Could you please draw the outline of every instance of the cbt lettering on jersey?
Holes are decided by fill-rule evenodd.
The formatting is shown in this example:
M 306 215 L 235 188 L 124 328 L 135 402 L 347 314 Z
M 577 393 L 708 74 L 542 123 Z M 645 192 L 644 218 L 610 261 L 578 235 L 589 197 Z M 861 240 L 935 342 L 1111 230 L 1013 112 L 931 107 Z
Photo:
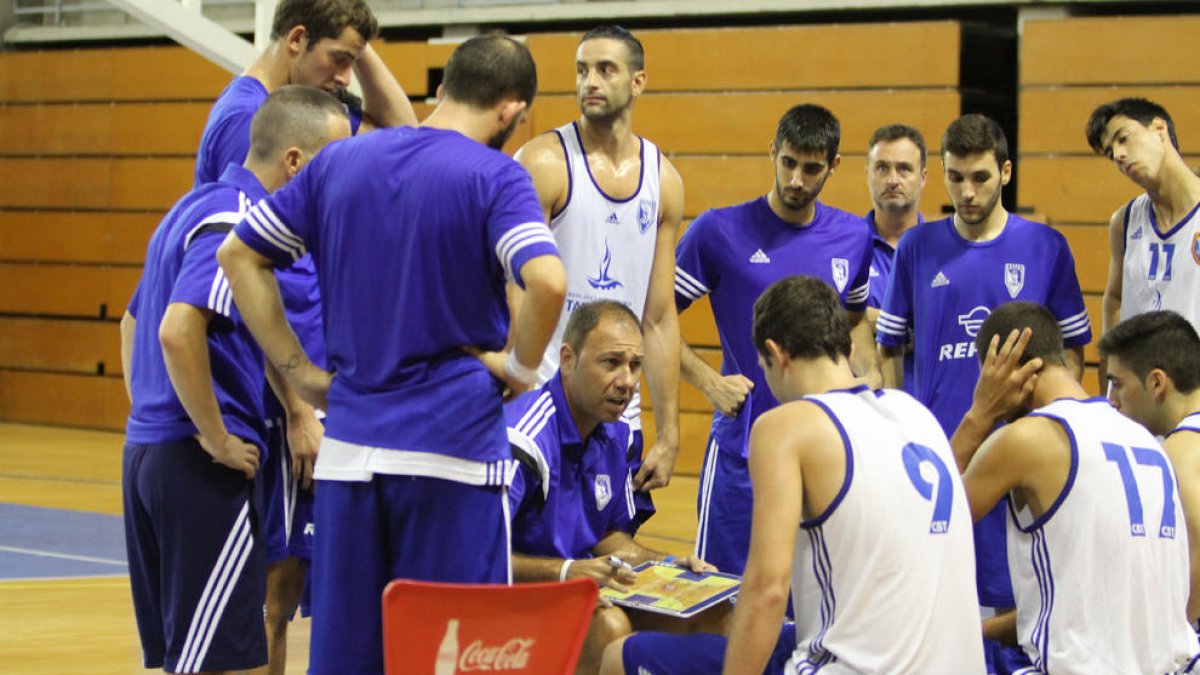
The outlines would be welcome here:
M 615 199 L 600 188 L 591 172 L 577 122 L 571 122 L 554 130 L 564 148 L 568 178 L 568 198 L 562 210 L 552 215 L 550 225 L 567 274 L 567 292 L 562 313 L 539 369 L 539 382 L 548 381 L 559 368 L 559 349 L 567 321 L 574 309 L 583 304 L 603 300 L 620 302 L 630 308 L 640 320 L 643 315 L 653 266 L 659 219 L 660 183 L 660 152 L 651 141 L 639 138 L 641 171 L 638 187 L 630 197 Z M 623 416 L 633 429 L 640 430 L 640 394 L 638 390 Z
M 521 285 L 520 269 L 528 259 L 557 253 L 528 174 L 511 159 L 456 132 L 425 127 L 387 129 L 328 145 L 286 186 L 257 205 L 235 231 L 243 241 L 282 268 L 311 252 L 317 269 L 322 300 L 329 368 L 336 373 L 328 394 L 327 444 L 335 450 L 329 459 L 323 445 L 319 479 L 364 481 L 376 472 L 399 474 L 424 471 L 431 461 L 453 481 L 457 464 L 437 456 L 469 461 L 476 484 L 501 484 L 503 465 L 510 460 L 500 401 L 500 384 L 478 360 L 463 353 L 462 345 L 475 345 L 484 350 L 501 350 L 507 336 L 506 276 Z M 370 275 L 337 273 L 344 266 L 371 271 Z
M 630 430 L 623 422 L 601 423 L 586 440 L 580 438 L 563 392 L 561 374 L 556 373 L 545 385 L 505 405 L 509 441 L 521 465 L 508 491 L 513 513 L 512 550 L 523 554 L 577 559 L 590 557 L 594 546 L 611 531 L 632 531 L 635 508 L 627 452 Z
M 720 449 L 745 458 L 749 429 L 758 416 L 778 405 L 757 363 L 757 352 L 751 339 L 753 304 L 760 294 L 774 282 L 788 276 L 801 274 L 820 278 L 836 290 L 847 310 L 864 312 L 869 292 L 869 272 L 872 255 L 871 234 L 863 218 L 817 202 L 812 223 L 799 227 L 783 221 L 771 209 L 765 196 L 749 202 L 704 212 L 693 221 L 679 242 L 676 252 L 675 299 L 680 312 L 704 295 L 711 295 L 711 304 L 722 347 L 722 375 L 743 374 L 755 384 L 736 418 L 714 413 L 713 431 Z
M 1063 398 L 1030 414 L 1057 420 L 1070 438 L 1071 467 L 1062 492 L 1038 519 L 1009 496 L 1008 557 L 1017 603 L 1018 639 L 1038 672 L 1075 673 L 1177 673 L 1200 652 L 1185 614 L 1189 590 L 1189 560 L 1184 518 L 1171 462 L 1154 438 L 1141 426 L 1122 416 L 1103 398 L 1082 401 Z
M 983 674 L 984 662 L 974 584 L 970 511 L 952 451 L 935 418 L 905 392 L 886 390 L 872 391 L 862 386 L 804 398 L 820 406 L 839 429 L 845 446 L 846 466 L 843 489 L 822 515 L 800 524 L 792 573 L 793 603 L 796 613 L 797 645 L 788 672 L 855 672 Z
M 1142 194 L 1127 204 L 1124 214 L 1125 250 L 1122 275 L 1121 320 L 1147 311 L 1172 310 L 1181 314 L 1194 326 L 1200 326 L 1200 206 L 1196 207 L 1165 233 L 1160 231 L 1149 195 Z
M 254 175 L 239 165 L 228 166 L 219 181 L 201 186 L 176 203 L 153 234 L 147 252 L 147 263 L 129 311 L 136 319 L 131 384 L 133 403 L 126 429 L 127 442 L 137 444 L 158 444 L 180 441 L 199 433 L 181 404 L 166 371 L 158 328 L 170 303 L 185 303 L 213 312 L 207 338 L 214 390 L 224 421 L 230 433 L 264 448 L 266 433 L 262 412 L 263 358 L 260 349 L 241 320 L 223 272 L 218 268 L 215 253 L 230 227 L 241 220 L 254 202 L 267 194 Z

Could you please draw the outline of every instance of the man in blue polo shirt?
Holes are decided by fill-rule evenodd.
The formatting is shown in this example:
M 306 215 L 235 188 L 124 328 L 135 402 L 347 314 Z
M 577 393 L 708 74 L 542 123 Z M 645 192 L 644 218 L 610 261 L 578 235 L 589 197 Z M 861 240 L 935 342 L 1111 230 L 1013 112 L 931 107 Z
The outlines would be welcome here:
M 611 301 L 598 301 L 578 306 L 567 321 L 560 351 L 560 368 L 540 389 L 524 394 L 505 406 L 508 436 L 520 466 L 509 492 L 513 516 L 513 574 L 518 583 L 588 576 L 604 587 L 632 583 L 635 575 L 609 555 L 632 565 L 675 558 L 637 544 L 632 535 L 636 513 L 628 447 L 631 428 L 620 419 L 636 390 L 644 360 L 642 330 L 636 315 L 625 305 Z M 579 672 L 596 672 L 606 644 L 632 631 L 631 617 L 618 607 L 603 606 L 596 609 L 578 666 Z M 698 572 L 715 568 L 691 557 L 680 562 Z
M 505 582 L 511 577 L 505 489 L 512 464 L 501 405 L 505 389 L 518 393 L 531 385 L 565 297 L 564 271 L 527 172 L 498 150 L 524 117 L 536 91 L 536 71 L 527 47 L 504 36 L 483 36 L 460 44 L 447 64 L 439 105 L 420 127 L 379 130 L 326 148 L 288 188 L 263 201 L 238 225 L 217 254 L 244 316 L 267 356 L 309 402 L 325 408 L 327 425 L 316 467 L 312 650 L 310 673 L 380 672 L 383 662 L 380 595 L 387 582 L 397 577 L 458 582 Z M 309 252 L 313 256 L 324 306 L 329 373 L 313 364 L 287 325 L 271 268 L 285 266 Z M 505 350 L 508 327 L 505 279 L 526 287 L 525 307 L 515 327 L 512 351 Z
M 742 573 L 748 552 L 752 503 L 747 461 L 749 431 L 756 417 L 779 405 L 765 383 L 750 335 L 753 303 L 768 286 L 786 276 L 801 274 L 817 277 L 835 289 L 851 320 L 855 372 L 876 384 L 880 376 L 870 326 L 862 319 L 869 293 L 869 271 L 872 253 L 870 232 L 861 217 L 823 204 L 817 199 L 824 185 L 840 164 L 840 124 L 830 111 L 816 104 L 795 105 L 782 116 L 769 150 L 776 180 L 766 195 L 746 203 L 704 212 L 687 229 L 676 249 L 676 303 L 680 312 L 708 293 L 722 346 L 721 372 L 717 372 L 685 344 L 681 354 L 682 376 L 704 393 L 716 409 L 701 475 L 696 554 L 727 572 Z
M 169 673 L 240 670 L 267 663 L 261 610 L 265 569 L 261 541 L 261 494 L 254 479 L 266 454 L 262 408 L 263 358 L 231 298 L 228 282 L 217 265 L 215 252 L 227 233 L 255 202 L 283 185 L 327 142 L 350 135 L 345 109 L 332 96 L 309 87 L 285 87 L 268 99 L 253 120 L 251 151 L 244 165 L 230 165 L 219 180 L 193 191 L 173 207 L 150 240 L 143 276 L 122 323 L 126 381 L 132 403 L 123 462 L 124 512 L 132 591 L 146 667 L 162 667 Z

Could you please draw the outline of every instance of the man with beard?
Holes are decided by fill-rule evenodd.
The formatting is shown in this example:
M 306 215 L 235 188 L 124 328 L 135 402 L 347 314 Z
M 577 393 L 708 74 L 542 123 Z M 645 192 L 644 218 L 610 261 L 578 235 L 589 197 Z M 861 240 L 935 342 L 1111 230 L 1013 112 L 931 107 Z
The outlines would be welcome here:
M 544 214 L 558 245 L 568 276 L 568 296 L 554 335 L 539 370 L 539 382 L 546 382 L 559 367 L 558 347 L 571 312 L 584 303 L 599 300 L 613 300 L 628 306 L 644 323 L 647 378 L 656 424 L 656 441 L 642 461 L 641 393 L 636 392 L 623 417 L 631 430 L 629 456 L 633 467 L 639 523 L 654 513 L 648 491 L 669 483 L 678 451 L 679 324 L 672 293 L 674 278 L 674 248 L 683 209 L 683 186 L 677 171 L 652 142 L 635 135 L 632 128 L 633 104 L 645 88 L 644 52 L 640 41 L 620 26 L 603 26 L 584 33 L 576 53 L 576 83 L 582 117 L 528 142 L 515 156 L 533 178 Z
M 951 123 L 942 139 L 943 178 L 955 208 L 955 216 L 922 225 L 900 240 L 888 289 L 877 325 L 886 387 L 904 387 L 902 360 L 911 334 L 914 341 L 915 397 L 932 411 L 948 435 L 955 431 L 971 403 L 973 389 L 980 372 L 975 339 L 984 320 L 1000 305 L 1018 299 L 1046 306 L 1058 320 L 1065 345 L 1066 366 L 1078 379 L 1082 371 L 1082 351 L 1092 333 L 1075 272 L 1074 261 L 1064 236 L 1049 227 L 1009 214 L 1000 201 L 1002 186 L 1009 182 L 1012 172 L 1006 136 L 995 120 L 973 113 Z M 978 592 L 985 612 L 1014 607 L 1006 553 L 1003 506 L 998 506 L 975 526 Z M 989 650 L 989 668 L 995 654 Z
M 259 203 L 235 229 L 218 254 L 236 301 L 269 360 L 308 402 L 327 410 L 327 428 L 316 463 L 313 618 L 310 673 L 377 673 L 383 670 L 380 596 L 387 582 L 398 577 L 451 582 L 503 583 L 510 580 L 505 494 L 512 464 L 501 405 L 504 389 L 519 392 L 532 384 L 566 292 L 563 269 L 527 173 L 498 150 L 522 120 L 536 93 L 536 70 L 527 47 L 505 36 L 484 36 L 465 41 L 448 60 L 438 106 L 421 126 L 385 129 L 325 148 L 285 191 Z M 313 364 L 288 326 L 272 268 L 285 266 L 311 250 L 324 302 L 327 363 L 333 374 Z M 504 349 L 508 330 L 504 280 L 525 286 L 528 309 L 519 319 L 511 351 Z
M 675 300 L 680 312 L 705 294 L 710 294 L 714 318 L 722 340 L 722 369 L 719 374 L 684 343 L 681 356 L 682 377 L 705 394 L 716 409 L 700 482 L 696 555 L 726 572 L 742 573 L 749 547 L 752 499 L 747 460 L 749 431 L 755 419 L 779 404 L 765 384 L 751 334 L 753 301 L 771 284 L 784 277 L 801 274 L 818 278 L 834 288 L 848 315 L 855 351 L 852 365 L 856 374 L 877 385 L 879 376 L 871 330 L 863 316 L 868 296 L 872 249 L 870 232 L 862 218 L 818 202 L 816 197 L 839 164 L 840 125 L 830 111 L 816 104 L 795 105 L 783 116 L 768 150 L 776 180 L 767 195 L 743 204 L 708 211 L 699 215 L 683 236 L 676 253 Z
M 917 129 L 901 124 L 892 124 L 877 129 L 868 143 L 867 183 L 874 208 L 864 217 L 873 231 L 873 257 L 870 272 L 870 292 L 866 316 L 874 332 L 892 269 L 896 247 L 903 233 L 924 222 L 919 210 L 919 200 L 927 178 L 925 140 Z M 913 359 L 910 349 L 904 359 L 904 390 L 913 394 Z

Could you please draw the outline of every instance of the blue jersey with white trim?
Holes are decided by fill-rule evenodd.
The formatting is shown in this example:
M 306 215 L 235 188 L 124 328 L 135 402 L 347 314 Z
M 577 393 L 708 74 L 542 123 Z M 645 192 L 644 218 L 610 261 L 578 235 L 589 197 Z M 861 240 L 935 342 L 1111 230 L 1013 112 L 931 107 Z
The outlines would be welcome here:
M 267 194 L 255 176 L 240 166 L 230 165 L 217 182 L 201 186 L 176 203 L 157 228 L 149 244 L 143 274 L 129 312 L 136 318 L 131 384 L 133 402 L 126 429 L 127 441 L 141 444 L 177 442 L 198 432 L 181 404 L 168 376 L 159 339 L 159 326 L 170 303 L 184 303 L 214 312 L 206 333 L 215 395 L 228 431 L 263 448 L 266 436 L 261 402 L 264 382 L 262 353 L 237 312 L 227 282 L 214 254 L 231 227 L 242 219 L 253 203 Z
M 220 94 L 209 113 L 197 152 L 194 176 L 194 187 L 217 180 L 228 164 L 244 164 L 250 148 L 250 130 L 254 115 L 270 95 L 264 84 L 256 78 L 248 76 L 238 76 L 233 79 Z
M 873 254 L 870 272 L 870 293 L 867 303 L 870 308 L 881 309 L 894 264 L 895 250 L 890 243 L 879 234 L 874 219 L 874 209 L 864 217 L 872 232 Z M 905 353 L 903 363 L 904 381 L 902 389 L 911 394 L 915 394 L 915 378 L 913 353 Z M 918 226 L 924 223 L 923 217 L 918 213 Z
M 508 329 L 505 277 L 521 282 L 520 269 L 529 259 L 558 254 L 528 174 L 510 158 L 451 130 L 403 127 L 382 130 L 328 145 L 288 185 L 258 204 L 234 231 L 245 243 L 283 268 L 310 252 L 316 266 L 323 307 L 328 365 L 336 374 L 328 395 L 327 436 L 368 448 L 424 452 L 476 461 L 500 461 L 508 455 L 498 382 L 478 360 L 462 352 L 464 344 L 495 351 L 504 347 Z
M 591 557 L 593 548 L 607 534 L 614 531 L 631 532 L 635 511 L 628 455 L 630 429 L 624 422 L 600 423 L 586 439 L 581 439 L 564 394 L 561 373 L 557 372 L 543 387 L 524 394 L 504 406 L 509 440 L 515 456 L 523 458 L 508 493 L 513 513 L 512 544 L 514 552 L 531 555 L 579 559 Z
M 675 301 L 680 312 L 708 293 L 721 342 L 723 375 L 740 374 L 750 379 L 755 385 L 736 418 L 714 413 L 713 430 L 721 450 L 746 458 L 749 429 L 758 416 L 778 405 L 757 362 L 757 353 L 751 338 L 754 302 L 769 285 L 790 275 L 808 275 L 822 280 L 835 289 L 848 311 L 864 312 L 869 294 L 869 272 L 872 253 L 871 234 L 863 218 L 817 202 L 813 220 L 805 226 L 790 225 L 772 211 L 765 196 L 747 203 L 703 212 L 690 224 L 676 248 Z
M 1063 490 L 1039 517 L 1012 495 L 1008 496 L 1008 559 L 1016 595 L 1018 640 L 1037 671 L 1067 674 L 1177 673 L 1200 652 L 1185 613 L 1190 587 L 1187 532 L 1173 468 L 1167 455 L 1147 430 L 1120 414 L 1102 397 L 1086 400 L 1060 399 L 1030 414 L 1059 422 L 1069 438 L 1070 466 Z

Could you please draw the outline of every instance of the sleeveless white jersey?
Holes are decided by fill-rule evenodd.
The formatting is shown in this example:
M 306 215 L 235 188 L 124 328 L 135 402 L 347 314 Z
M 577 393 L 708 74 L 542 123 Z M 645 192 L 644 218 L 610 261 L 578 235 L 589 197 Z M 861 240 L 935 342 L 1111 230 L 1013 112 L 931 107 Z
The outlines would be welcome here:
M 971 518 L 962 483 L 947 439 L 933 415 L 908 394 L 897 390 L 872 391 L 863 386 L 844 392 L 834 392 L 805 398 L 822 406 L 838 426 L 845 444 L 847 467 L 844 487 L 824 515 L 803 524 L 797 534 L 792 579 L 798 645 L 789 662 L 789 673 L 920 673 L 924 675 L 972 675 L 985 673 L 976 590 Z
M 641 175 L 638 188 L 631 197 L 618 200 L 606 195 L 593 178 L 583 147 L 577 123 L 571 122 L 555 130 L 564 148 L 568 173 L 568 196 L 566 206 L 551 218 L 550 227 L 558 247 L 567 276 L 567 293 L 562 314 L 539 369 L 539 384 L 549 379 L 558 368 L 562 338 L 570 313 L 581 304 L 599 300 L 612 300 L 628 306 L 639 318 L 643 316 L 654 257 L 659 217 L 660 156 L 658 148 L 650 141 L 641 138 Z M 640 396 L 636 391 L 623 417 L 634 430 L 640 430 Z
M 1184 417 L 1176 426 L 1171 433 L 1178 431 L 1190 431 L 1200 433 L 1200 412 L 1194 412 Z
M 1157 227 L 1151 200 L 1145 193 L 1130 201 L 1125 210 L 1125 251 L 1123 268 L 1120 316 L 1122 320 L 1148 311 L 1159 310 L 1172 310 L 1179 313 L 1200 329 L 1200 207 L 1195 208 L 1179 223 L 1161 235 Z
M 1189 590 L 1189 567 L 1187 533 L 1173 470 L 1167 456 L 1150 433 L 1112 408 L 1106 400 L 1097 398 L 1084 401 L 1063 398 L 1030 414 L 1059 420 L 1072 440 L 1071 469 L 1061 496 L 1036 521 L 1027 507 L 1017 510 L 1011 495 L 1008 500 L 1008 560 L 1017 606 L 1017 638 L 1035 667 L 1021 672 L 1089 675 L 1175 672 L 1185 667 L 1200 649 L 1185 615 Z

